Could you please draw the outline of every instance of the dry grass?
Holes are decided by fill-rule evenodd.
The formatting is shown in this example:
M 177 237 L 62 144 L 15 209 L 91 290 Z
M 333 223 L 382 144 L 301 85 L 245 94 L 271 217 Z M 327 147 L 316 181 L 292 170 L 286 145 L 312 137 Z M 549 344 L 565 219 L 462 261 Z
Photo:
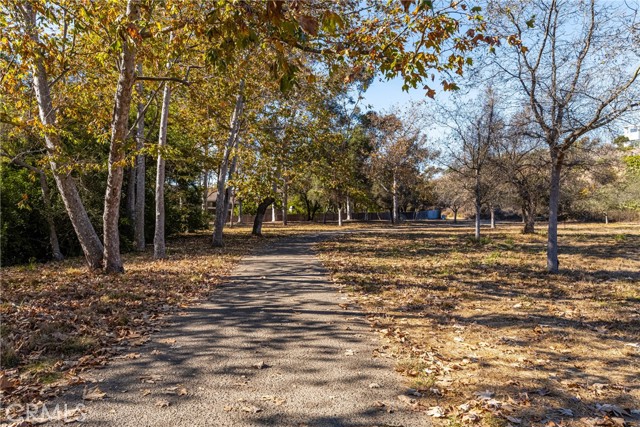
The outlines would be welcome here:
M 545 235 L 521 235 L 519 225 L 502 225 L 496 230 L 482 229 L 485 237 L 477 244 L 471 237 L 469 228 L 435 225 L 409 226 L 348 235 L 320 245 L 322 256 L 334 277 L 369 314 L 370 322 L 390 341 L 381 351 L 398 357 L 398 369 L 408 377 L 408 384 L 422 394 L 420 405 L 430 409 L 439 425 L 480 424 L 490 427 L 513 425 L 639 425 L 640 406 L 640 228 L 637 224 L 583 225 L 561 225 L 560 230 L 560 275 L 545 274 Z

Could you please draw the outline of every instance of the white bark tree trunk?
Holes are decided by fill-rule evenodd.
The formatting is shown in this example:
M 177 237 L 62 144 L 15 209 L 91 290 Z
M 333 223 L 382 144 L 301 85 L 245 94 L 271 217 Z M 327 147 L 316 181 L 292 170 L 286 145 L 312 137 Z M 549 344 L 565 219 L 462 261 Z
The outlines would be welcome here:
M 222 161 L 218 176 L 216 208 L 216 214 L 214 222 L 213 242 L 212 243 L 214 247 L 221 247 L 224 245 L 223 240 L 223 232 L 226 220 L 228 202 L 226 200 L 226 183 L 228 172 L 231 153 L 234 149 L 237 142 L 240 128 L 240 122 L 244 106 L 244 88 L 245 82 L 241 79 L 235 105 L 230 122 L 230 129 L 229 136 L 225 144 L 224 148 Z
M 346 220 L 348 221 L 352 220 L 351 203 L 350 197 L 347 194 L 346 201 Z
M 107 187 L 105 195 L 103 219 L 104 263 L 104 270 L 108 273 L 123 273 L 124 269 L 120 254 L 120 244 L 118 224 L 123 176 L 123 162 L 125 155 L 125 139 L 127 138 L 129 117 L 134 80 L 136 51 L 137 47 L 134 41 L 129 39 L 128 35 L 124 31 L 119 35 L 123 38 L 119 77 L 116 90 L 114 109 L 111 128 L 111 137 L 108 167 Z M 126 16 L 126 20 L 133 24 L 140 18 L 140 0 L 128 0 Z
M 140 97 L 137 108 L 136 149 L 138 153 L 135 160 L 136 178 L 135 191 L 135 211 L 134 234 L 134 246 L 137 251 L 144 251 L 146 245 L 145 238 L 145 203 L 146 199 L 145 186 L 146 169 L 145 156 L 140 153 L 144 146 L 144 131 L 145 127 L 144 118 L 144 103 L 142 102 L 143 90 L 143 86 L 142 82 L 138 82 L 136 88 Z M 142 75 L 142 64 L 137 65 L 138 74 Z
M 397 179 L 395 170 L 393 174 L 392 191 L 392 202 L 393 208 L 392 206 L 393 211 L 392 214 L 392 223 L 397 225 L 398 221 L 398 209 L 397 186 Z
M 163 150 L 167 143 L 168 120 L 171 92 L 171 88 L 167 82 L 163 89 L 163 96 L 158 143 L 158 151 L 155 191 L 155 223 L 154 246 L 154 259 L 162 259 L 166 257 L 165 226 L 164 186 L 165 184 L 165 160 L 163 156 Z
M 233 213 L 235 200 L 234 189 L 231 187 L 227 187 L 225 194 L 225 199 L 224 212 L 228 213 L 229 219 L 229 225 L 232 226 L 233 220 Z M 231 180 L 236 171 L 237 163 L 237 154 L 233 159 L 230 166 L 227 180 Z M 225 215 L 225 222 L 226 220 L 226 214 Z
M 338 214 L 338 226 L 341 227 L 343 226 L 342 215 L 342 208 L 339 203 L 337 208 Z
M 45 126 L 44 138 L 47 151 L 49 155 L 49 164 L 67 212 L 84 254 L 86 262 L 91 269 L 98 269 L 102 266 L 103 246 L 91 222 L 81 199 L 74 179 L 69 172 L 61 172 L 56 157 L 60 151 L 62 146 L 58 133 L 47 129 L 56 127 L 56 111 L 53 107 L 48 77 L 44 63 L 44 58 L 39 54 L 34 57 L 32 66 L 33 80 L 33 86 L 38 106 L 40 120 Z M 26 27 L 26 32 L 35 43 L 39 43 L 39 36 L 36 29 L 36 14 L 30 4 L 25 4 L 22 9 Z

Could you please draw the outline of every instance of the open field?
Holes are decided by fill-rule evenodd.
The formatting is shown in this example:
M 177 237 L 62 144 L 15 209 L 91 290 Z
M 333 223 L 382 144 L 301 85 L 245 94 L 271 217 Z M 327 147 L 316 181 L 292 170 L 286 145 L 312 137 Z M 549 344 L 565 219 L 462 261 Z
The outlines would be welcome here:
M 484 236 L 479 244 L 472 240 L 471 228 L 432 225 L 411 225 L 359 234 L 349 234 L 320 244 L 321 255 L 337 283 L 367 311 L 371 325 L 389 341 L 379 352 L 397 357 L 397 370 L 406 375 L 408 385 L 418 391 L 417 405 L 429 411 L 436 425 L 458 426 L 472 424 L 490 427 L 515 426 L 639 425 L 640 412 L 640 227 L 636 224 L 569 224 L 560 226 L 560 275 L 545 274 L 545 234 L 521 235 L 519 224 L 501 225 L 495 230 L 483 229 Z

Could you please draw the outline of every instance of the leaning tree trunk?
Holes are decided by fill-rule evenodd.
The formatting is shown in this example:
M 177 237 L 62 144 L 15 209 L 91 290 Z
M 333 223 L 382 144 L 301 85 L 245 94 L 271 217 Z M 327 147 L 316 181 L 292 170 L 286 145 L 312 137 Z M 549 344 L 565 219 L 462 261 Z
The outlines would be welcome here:
M 56 159 L 60 154 L 62 145 L 59 135 L 55 130 L 56 118 L 56 111 L 53 107 L 48 77 L 44 63 L 44 58 L 38 53 L 33 60 L 32 72 L 33 76 L 33 86 L 38 106 L 40 120 L 44 127 L 45 146 L 49 155 L 49 164 L 65 207 L 84 254 L 86 262 L 91 269 L 98 269 L 102 267 L 103 246 L 90 220 L 79 194 L 75 180 L 69 172 L 61 171 Z M 39 44 L 39 38 L 35 28 L 36 22 L 36 13 L 28 2 L 24 6 L 24 17 L 28 35 L 35 43 Z
M 104 258 L 104 271 L 108 273 L 123 273 L 124 269 L 120 254 L 120 245 L 118 224 L 123 175 L 123 162 L 125 155 L 125 142 L 128 132 L 128 125 L 135 71 L 136 46 L 135 41 L 129 39 L 126 32 L 122 32 L 122 53 L 120 63 L 120 70 L 115 97 L 115 103 L 111 128 L 111 138 L 108 165 L 107 187 L 104 202 L 103 224 Z M 127 6 L 126 21 L 133 25 L 140 18 L 140 0 L 129 0 Z
M 217 190 L 216 211 L 214 226 L 213 239 L 212 243 L 214 247 L 221 247 L 224 245 L 223 240 L 223 232 L 226 220 L 226 212 L 225 208 L 229 208 L 226 199 L 226 182 L 229 166 L 230 157 L 238 138 L 241 117 L 244 105 L 244 80 L 241 80 L 238 94 L 236 100 L 235 106 L 230 121 L 230 129 L 228 137 L 224 147 L 222 161 L 218 176 Z
M 137 83 L 136 89 L 140 98 L 138 102 L 137 109 L 136 148 L 137 154 L 135 160 L 136 179 L 135 190 L 135 210 L 134 233 L 134 246 L 137 251 L 144 251 L 146 245 L 145 238 L 145 183 L 146 171 L 145 156 L 142 152 L 144 145 L 144 131 L 145 127 L 144 118 L 144 103 L 142 102 L 143 90 L 143 85 L 141 81 Z M 138 73 L 142 75 L 142 65 L 138 64 Z
M 557 154 L 552 152 L 552 158 L 550 187 L 549 210 L 548 235 L 547 244 L 547 270 L 551 273 L 556 273 L 559 271 L 558 248 L 558 217 L 560 190 L 560 183 L 562 163 L 563 158 L 562 153 Z
M 165 174 L 165 160 L 163 154 L 163 150 L 167 145 L 168 120 L 171 92 L 170 85 L 166 83 L 163 89 L 163 96 L 158 143 L 157 169 L 156 173 L 155 196 L 155 223 L 154 246 L 154 259 L 162 259 L 166 257 L 165 224 L 165 200 L 164 196 Z
M 254 221 L 252 232 L 252 235 L 257 236 L 262 236 L 262 232 L 261 232 L 265 214 L 267 209 L 270 205 L 274 203 L 275 199 L 272 197 L 267 197 L 259 204 Z

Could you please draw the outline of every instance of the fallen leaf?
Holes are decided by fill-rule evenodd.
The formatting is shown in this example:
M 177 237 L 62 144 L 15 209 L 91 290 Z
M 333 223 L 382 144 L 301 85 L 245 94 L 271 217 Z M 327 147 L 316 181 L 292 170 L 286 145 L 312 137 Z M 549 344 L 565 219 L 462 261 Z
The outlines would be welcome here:
M 370 383 L 369 386 L 369 388 L 374 389 L 381 388 L 380 384 L 376 383 Z
M 107 394 L 106 393 L 101 391 L 98 387 L 89 390 L 85 390 L 83 394 L 83 400 L 90 400 L 88 401 L 100 400 L 107 396 Z
M 410 398 L 409 396 L 403 395 L 398 395 L 397 397 L 401 402 L 412 405 L 416 403 L 415 399 Z
M 433 406 L 435 407 L 430 407 L 426 414 L 432 417 L 437 418 L 443 418 L 447 415 L 445 411 L 442 407 L 438 406 Z
M 170 402 L 168 400 L 160 399 L 155 402 L 155 406 L 161 408 L 162 408 L 170 406 Z

